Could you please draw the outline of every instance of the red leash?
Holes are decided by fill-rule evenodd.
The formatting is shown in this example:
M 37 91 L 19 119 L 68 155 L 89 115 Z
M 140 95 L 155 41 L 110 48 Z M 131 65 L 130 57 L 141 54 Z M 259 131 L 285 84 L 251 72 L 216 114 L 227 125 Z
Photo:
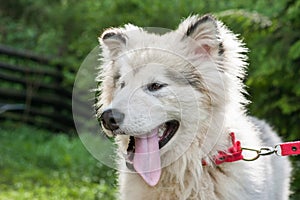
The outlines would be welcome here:
M 293 142 L 288 142 L 280 144 L 276 146 L 275 147 L 275 152 L 277 155 L 284 156 L 295 155 L 299 155 L 300 153 L 300 141 L 297 141 Z M 279 147 L 279 151 L 278 149 Z
M 233 162 L 241 160 L 248 161 L 253 161 L 257 159 L 261 156 L 264 156 L 274 154 L 274 153 L 279 156 L 300 155 L 300 141 L 282 143 L 277 145 L 273 148 L 274 147 L 263 147 L 259 149 L 246 148 L 242 148 L 241 146 L 241 142 L 235 140 L 235 135 L 232 131 L 230 134 L 232 145 L 233 146 L 229 147 L 227 151 L 219 151 L 218 154 L 213 157 L 213 162 L 217 165 L 221 164 L 225 162 Z M 245 158 L 242 153 L 244 151 L 250 151 L 255 153 L 254 157 L 249 158 Z M 207 162 L 204 160 L 202 160 L 202 165 L 207 165 Z

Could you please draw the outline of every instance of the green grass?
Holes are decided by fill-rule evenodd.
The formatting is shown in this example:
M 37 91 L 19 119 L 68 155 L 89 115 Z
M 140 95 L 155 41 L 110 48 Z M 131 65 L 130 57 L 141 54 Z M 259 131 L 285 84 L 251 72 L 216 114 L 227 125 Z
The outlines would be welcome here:
M 114 194 L 116 193 L 115 180 L 115 172 L 111 169 L 103 165 L 91 156 L 85 149 L 80 140 L 76 137 L 71 137 L 61 134 L 56 134 L 21 124 L 1 123 L 0 126 L 0 200 L 28 199 L 32 200 L 37 199 L 57 200 L 78 199 L 87 200 L 92 199 L 111 200 L 115 199 Z

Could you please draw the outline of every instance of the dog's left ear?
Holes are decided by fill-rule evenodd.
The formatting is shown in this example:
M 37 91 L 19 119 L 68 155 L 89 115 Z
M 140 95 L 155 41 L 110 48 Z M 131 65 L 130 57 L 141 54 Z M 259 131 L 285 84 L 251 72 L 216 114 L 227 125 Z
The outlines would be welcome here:
M 104 32 L 100 38 L 99 36 L 99 41 L 105 54 L 107 54 L 111 57 L 115 57 L 119 55 L 125 47 L 126 43 L 126 36 L 122 32 L 117 29 L 109 29 L 105 31 Z
M 194 53 L 202 55 L 214 55 L 215 53 L 220 54 L 223 52 L 222 45 L 219 38 L 219 34 L 217 21 L 214 17 L 210 15 L 206 15 L 201 17 L 195 15 L 189 17 L 182 22 L 178 27 L 178 31 L 184 34 L 183 39 L 184 40 L 188 40 L 194 44 L 194 50 L 193 48 Z

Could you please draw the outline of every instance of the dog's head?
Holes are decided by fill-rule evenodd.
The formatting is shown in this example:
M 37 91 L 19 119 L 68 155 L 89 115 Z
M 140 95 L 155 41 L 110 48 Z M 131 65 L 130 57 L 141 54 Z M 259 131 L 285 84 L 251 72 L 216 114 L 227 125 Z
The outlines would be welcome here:
M 241 88 L 240 78 L 242 77 L 244 61 L 239 53 L 244 50 L 236 40 L 235 36 L 230 33 L 222 24 L 207 14 L 203 17 L 193 16 L 188 18 L 180 24 L 177 30 L 161 34 L 152 33 L 144 29 L 131 25 L 127 25 L 123 28 L 112 28 L 105 31 L 99 39 L 102 50 L 102 67 L 99 77 L 101 93 L 96 107 L 98 116 L 102 123 L 103 128 L 108 136 L 116 136 L 121 150 L 126 153 L 127 166 L 137 171 L 149 185 L 155 185 L 159 179 L 162 166 L 168 165 L 184 153 L 195 140 L 199 143 L 204 141 L 214 120 L 223 118 L 221 116 L 230 99 L 228 93 L 233 90 L 234 95 L 238 94 Z M 209 135 L 212 141 L 218 136 Z M 231 81 L 237 81 L 230 88 Z M 240 97 L 239 103 L 243 100 Z

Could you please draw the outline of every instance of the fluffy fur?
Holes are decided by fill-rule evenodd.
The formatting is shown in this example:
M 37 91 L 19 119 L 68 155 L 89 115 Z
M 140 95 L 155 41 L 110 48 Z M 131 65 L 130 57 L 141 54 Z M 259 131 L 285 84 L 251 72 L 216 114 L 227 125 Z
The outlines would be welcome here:
M 226 151 L 230 145 L 229 133 L 233 130 L 237 138 L 244 147 L 253 147 L 272 146 L 280 142 L 279 138 L 266 123 L 246 115 L 245 106 L 248 102 L 244 97 L 243 80 L 247 64 L 245 54 L 247 50 L 232 32 L 212 16 L 207 15 L 202 17 L 196 16 L 191 16 L 184 20 L 176 30 L 159 35 L 129 24 L 121 28 L 112 28 L 105 31 L 99 39 L 102 50 L 102 64 L 97 81 L 101 83 L 99 89 L 101 94 L 96 105 L 98 118 L 107 109 L 117 109 L 124 113 L 125 118 L 119 125 L 119 129 L 115 131 L 104 129 L 108 136 L 116 135 L 115 140 L 119 147 L 120 156 L 119 161 L 119 171 L 120 199 L 125 200 L 139 199 L 148 200 L 200 199 L 205 200 L 255 200 L 281 200 L 288 199 L 289 191 L 290 164 L 287 158 L 271 156 L 264 157 L 252 162 L 240 161 L 232 163 L 224 163 L 216 167 L 212 158 L 219 151 Z M 124 156 L 127 150 L 130 136 L 138 137 L 147 134 L 156 127 L 165 122 L 174 119 L 180 122 L 180 126 L 173 137 L 160 151 L 162 171 L 159 181 L 155 186 L 149 186 L 140 175 L 127 168 Z M 166 86 L 154 92 L 149 90 L 148 85 L 156 82 L 165 84 Z M 202 160 L 207 162 L 207 166 L 202 166 Z

